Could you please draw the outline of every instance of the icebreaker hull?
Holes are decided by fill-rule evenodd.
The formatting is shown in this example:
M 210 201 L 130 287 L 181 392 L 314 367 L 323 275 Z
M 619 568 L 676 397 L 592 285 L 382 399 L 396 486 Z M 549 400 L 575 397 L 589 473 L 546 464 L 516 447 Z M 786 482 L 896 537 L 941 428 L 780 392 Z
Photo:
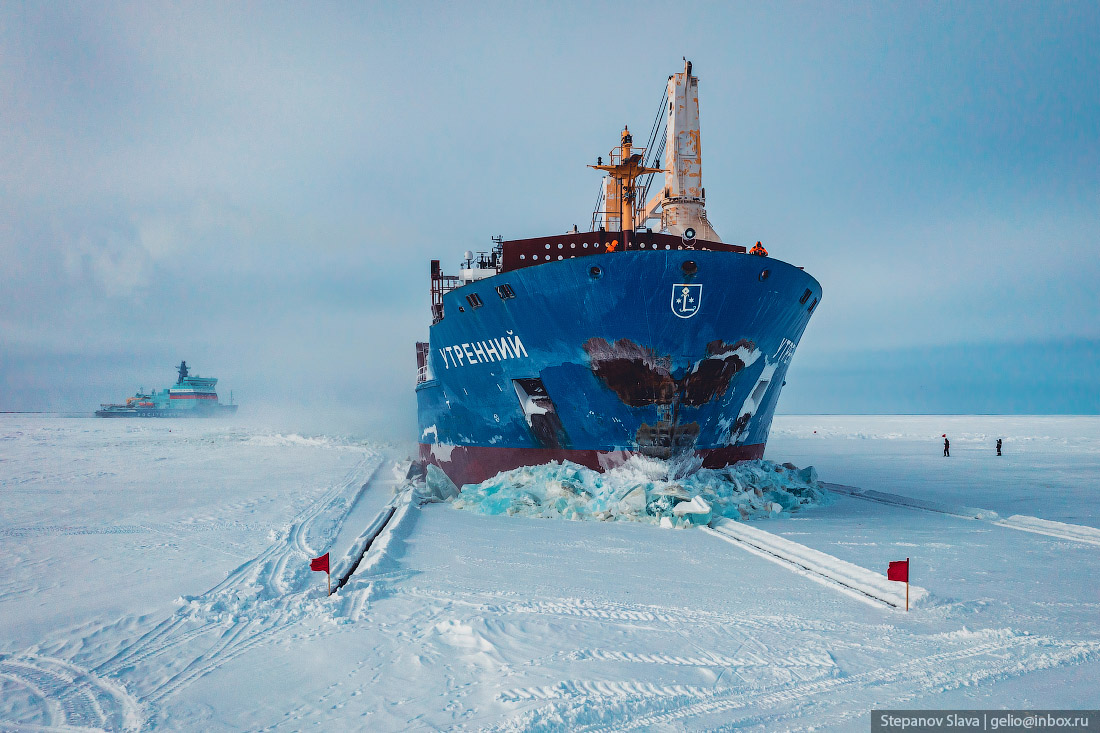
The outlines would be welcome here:
M 821 294 L 820 284 L 800 269 L 778 260 L 731 251 L 671 250 L 610 252 L 571 257 L 506 271 L 452 290 L 442 297 L 444 317 L 430 328 L 425 378 L 417 387 L 420 458 L 441 467 L 458 484 L 482 481 L 503 470 L 566 459 L 604 471 L 638 454 L 668 459 L 695 455 L 712 468 L 762 456 L 787 368 Z
M 166 409 L 119 407 L 113 407 L 104 408 L 95 411 L 95 417 L 119 418 L 207 418 L 227 416 L 236 414 L 238 405 L 219 405 L 190 409 Z

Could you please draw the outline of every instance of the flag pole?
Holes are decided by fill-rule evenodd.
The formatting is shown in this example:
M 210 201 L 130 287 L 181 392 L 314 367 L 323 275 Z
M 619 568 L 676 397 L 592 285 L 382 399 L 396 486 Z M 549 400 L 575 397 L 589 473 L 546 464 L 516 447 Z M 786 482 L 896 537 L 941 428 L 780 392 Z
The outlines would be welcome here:
M 910 558 L 907 557 L 906 564 L 907 571 L 906 576 L 906 611 L 909 612 L 909 562 Z
M 326 575 L 328 580 L 328 590 L 327 595 L 331 597 L 331 573 L 326 571 Z M 908 605 L 908 599 L 907 601 L 907 607 Z

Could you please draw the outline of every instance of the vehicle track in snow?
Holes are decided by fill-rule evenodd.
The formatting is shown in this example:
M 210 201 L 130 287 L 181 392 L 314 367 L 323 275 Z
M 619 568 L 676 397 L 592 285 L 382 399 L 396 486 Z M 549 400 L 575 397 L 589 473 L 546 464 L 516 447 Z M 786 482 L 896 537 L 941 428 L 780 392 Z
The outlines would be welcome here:
M 262 621 L 250 621 L 243 625 L 236 624 L 226 630 L 210 649 L 192 660 L 179 672 L 160 684 L 143 698 L 156 705 L 198 679 L 203 677 L 236 658 L 258 644 L 265 641 L 270 634 L 288 623 L 288 614 L 276 614 Z
M 971 507 L 950 505 L 893 494 L 833 483 L 824 483 L 825 487 L 831 491 L 858 499 L 902 508 L 943 514 L 964 519 L 985 521 L 1005 528 L 1053 537 L 1057 539 L 1100 546 L 1100 529 L 1089 526 L 1060 522 L 1024 515 L 1014 515 L 1003 519 L 996 511 Z
M 811 713 L 817 726 L 830 709 L 850 701 L 851 691 L 897 685 L 890 693 L 892 702 L 912 700 L 926 693 L 944 691 L 990 679 L 1018 676 L 1039 670 L 1079 662 L 1100 655 L 1100 642 L 1067 642 L 1046 637 L 1020 636 L 996 639 L 905 661 L 855 674 L 799 682 L 768 691 L 757 689 L 706 690 L 693 688 L 683 695 L 674 685 L 651 689 L 629 680 L 580 685 L 568 681 L 547 687 L 546 697 L 572 698 L 524 713 L 498 726 L 498 730 L 527 729 L 555 719 L 576 731 L 617 731 L 653 727 L 659 728 L 687 720 L 696 720 L 721 713 L 721 723 L 742 725 L 783 723 Z M 538 695 L 514 696 L 512 700 L 537 699 Z M 742 717 L 729 717 L 735 711 L 746 711 Z
M 508 592 L 408 587 L 393 587 L 391 595 L 425 599 L 406 624 L 425 632 L 405 638 L 401 644 L 422 644 L 425 658 L 446 659 L 446 653 L 489 650 L 512 669 L 495 695 L 496 701 L 523 711 L 506 720 L 483 711 L 473 719 L 496 730 L 520 730 L 562 727 L 574 730 L 660 729 L 684 724 L 707 727 L 732 722 L 750 725 L 800 725 L 812 716 L 814 726 L 830 715 L 844 720 L 852 715 L 851 705 L 841 701 L 887 687 L 892 699 L 916 700 L 961 686 L 1020 676 L 1100 657 L 1100 640 L 1061 640 L 1002 629 L 929 636 L 888 625 L 869 624 L 853 644 L 834 637 L 847 627 L 802 616 L 777 615 L 749 617 L 714 611 L 570 598 L 518 598 Z M 637 647 L 622 649 L 600 647 L 554 652 L 548 657 L 510 658 L 511 636 L 524 628 L 524 617 L 607 626 L 608 638 L 657 634 L 639 651 Z M 560 680 L 517 686 L 515 676 L 539 675 L 549 662 L 550 669 L 570 664 L 573 675 Z M 876 667 L 845 676 L 840 659 L 871 655 L 880 660 Z M 669 632 L 711 640 L 691 649 L 666 647 Z M 470 639 L 445 646 L 431 630 L 465 629 Z M 676 667 L 707 669 L 715 685 L 698 685 L 694 671 L 676 672 Z M 790 651 L 790 633 L 798 633 L 800 653 Z M 472 693 L 460 687 L 451 693 L 456 700 Z M 629 675 L 631 665 L 637 665 L 638 677 Z M 463 664 L 462 656 L 447 664 Z M 881 644 L 868 642 L 881 635 Z
M 194 659 L 181 670 L 152 690 L 147 697 L 150 702 L 157 703 L 263 642 L 276 632 L 319 610 L 326 599 L 338 605 L 330 613 L 356 620 L 361 613 L 370 591 L 369 587 L 352 589 L 343 603 L 335 594 L 331 599 L 303 598 L 301 594 L 310 592 L 308 588 L 297 587 L 293 591 L 266 601 L 261 613 L 255 614 L 243 624 L 236 623 L 225 629 L 214 646 Z M 376 519 L 369 531 L 372 541 L 379 539 L 379 545 L 385 545 L 388 532 L 407 515 L 409 504 L 405 501 L 396 511 L 390 506 Z M 304 544 L 307 531 L 290 533 L 292 545 L 303 549 L 307 555 L 315 554 L 315 550 Z M 348 572 L 353 576 L 359 571 L 353 567 Z M 305 639 L 319 634 L 305 633 Z M 278 563 L 278 567 L 285 567 L 285 563 Z M 371 476 L 378 470 L 376 465 Z
M 139 729 L 143 721 L 140 704 L 122 687 L 72 663 L 59 659 L 35 655 L 22 655 L 0 659 L 0 678 L 5 684 L 20 688 L 41 701 L 37 707 L 42 713 L 42 720 L 12 721 L 0 721 L 0 729 L 37 728 L 41 726 L 52 728 L 83 728 L 133 731 Z M 19 695 L 18 689 L 10 689 L 5 695 Z
M 0 537 L 31 538 L 57 536 L 135 534 L 147 533 L 151 531 L 148 527 L 141 525 L 95 526 L 40 526 L 5 528 L 0 528 Z
M 308 560 L 333 541 L 345 519 L 374 480 L 385 459 L 372 452 L 361 459 L 340 482 L 328 488 L 297 515 L 275 541 L 255 557 L 232 570 L 225 579 L 198 597 L 186 598 L 182 608 L 94 667 L 97 674 L 123 678 L 146 701 L 158 703 L 268 638 L 273 633 L 316 611 L 325 598 L 317 595 L 316 575 L 308 570 Z M 158 670 L 149 668 L 152 661 L 172 651 L 172 658 Z
M 528 614 L 539 616 L 577 617 L 595 620 L 628 623 L 649 622 L 680 626 L 700 625 L 748 630 L 769 630 L 797 624 L 800 629 L 809 631 L 834 632 L 842 629 L 842 625 L 828 620 L 781 614 L 747 616 L 697 608 L 646 604 L 636 604 L 576 598 L 547 598 L 536 600 L 513 600 L 509 594 L 456 588 L 447 590 L 407 586 L 390 590 L 395 594 L 416 596 L 444 603 L 460 603 L 474 607 L 487 614 Z
M 383 461 L 380 456 L 372 454 L 359 462 L 346 480 L 332 487 L 302 511 L 291 523 L 286 534 L 254 558 L 243 564 L 229 574 L 226 579 L 205 593 L 200 599 L 212 599 L 227 592 L 250 585 L 262 585 L 271 595 L 284 595 L 291 580 L 305 577 L 310 572 L 301 566 L 288 571 L 288 564 L 291 558 L 314 554 L 315 550 L 309 542 L 309 536 L 314 523 L 328 510 L 333 510 L 335 526 L 323 537 L 315 538 L 324 541 L 330 541 L 364 489 L 372 480 Z M 344 505 L 341 511 L 338 505 L 342 500 Z M 354 496 L 346 496 L 354 490 Z
M 717 519 L 708 527 L 701 527 L 700 530 L 791 570 L 805 577 L 877 607 L 898 609 L 909 604 L 909 585 L 903 594 L 895 583 L 884 578 L 881 574 L 761 529 L 723 519 Z M 912 595 L 914 606 L 929 595 L 925 589 L 913 585 Z
M 750 652 L 734 656 L 709 652 L 699 656 L 680 656 L 657 653 L 644 653 L 598 649 L 588 649 L 575 651 L 568 656 L 573 659 L 589 659 L 601 661 L 622 661 L 653 665 L 732 668 L 781 666 L 788 667 L 824 667 L 835 668 L 836 664 L 830 655 L 810 652 L 798 655 L 788 655 L 784 657 L 759 655 Z

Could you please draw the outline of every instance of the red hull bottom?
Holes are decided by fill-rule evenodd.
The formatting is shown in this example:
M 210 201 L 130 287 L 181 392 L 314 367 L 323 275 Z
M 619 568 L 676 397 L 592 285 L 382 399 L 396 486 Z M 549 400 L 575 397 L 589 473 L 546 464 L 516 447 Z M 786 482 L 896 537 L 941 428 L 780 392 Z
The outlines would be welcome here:
M 634 451 L 613 451 L 513 448 L 478 446 L 457 446 L 444 448 L 440 446 L 420 443 L 418 448 L 421 461 L 437 465 L 460 487 L 464 484 L 481 482 L 499 473 L 520 467 L 541 465 L 554 461 L 570 461 L 598 471 L 604 471 L 617 467 L 633 456 L 641 454 Z M 758 460 L 764 456 L 765 443 L 694 451 L 702 459 L 704 468 L 717 468 L 747 460 Z

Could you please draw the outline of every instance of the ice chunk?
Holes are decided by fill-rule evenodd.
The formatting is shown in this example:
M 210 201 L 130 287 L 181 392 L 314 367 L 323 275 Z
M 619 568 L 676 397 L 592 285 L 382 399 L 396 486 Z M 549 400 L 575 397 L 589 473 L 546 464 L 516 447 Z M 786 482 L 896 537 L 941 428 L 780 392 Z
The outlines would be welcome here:
M 618 509 L 620 514 L 637 515 L 644 515 L 646 510 L 646 493 L 643 486 L 636 486 L 627 492 L 618 502 Z
M 675 516 L 682 516 L 686 514 L 703 514 L 710 513 L 711 507 L 701 496 L 696 496 L 689 501 L 681 502 L 672 509 Z
M 679 484 L 669 484 L 654 487 L 651 493 L 659 496 L 663 495 L 672 497 L 679 500 L 687 500 L 691 499 L 691 495 Z
M 481 483 L 463 486 L 453 506 L 483 514 L 501 514 L 586 521 L 632 521 L 683 527 L 708 523 L 715 515 L 741 520 L 794 512 L 828 502 L 827 495 L 816 482 L 816 473 L 785 468 L 769 461 L 745 462 L 719 469 L 701 469 L 683 477 L 683 464 L 636 456 L 604 473 L 568 462 L 518 468 L 497 475 Z
M 428 464 L 426 472 L 425 484 L 422 498 L 432 501 L 445 501 L 459 495 L 459 490 L 447 475 L 437 466 L 433 464 Z
M 687 520 L 696 525 L 704 525 L 710 522 L 711 516 L 711 507 L 709 503 L 700 496 L 695 496 L 689 501 L 680 502 L 673 507 L 673 515 Z

